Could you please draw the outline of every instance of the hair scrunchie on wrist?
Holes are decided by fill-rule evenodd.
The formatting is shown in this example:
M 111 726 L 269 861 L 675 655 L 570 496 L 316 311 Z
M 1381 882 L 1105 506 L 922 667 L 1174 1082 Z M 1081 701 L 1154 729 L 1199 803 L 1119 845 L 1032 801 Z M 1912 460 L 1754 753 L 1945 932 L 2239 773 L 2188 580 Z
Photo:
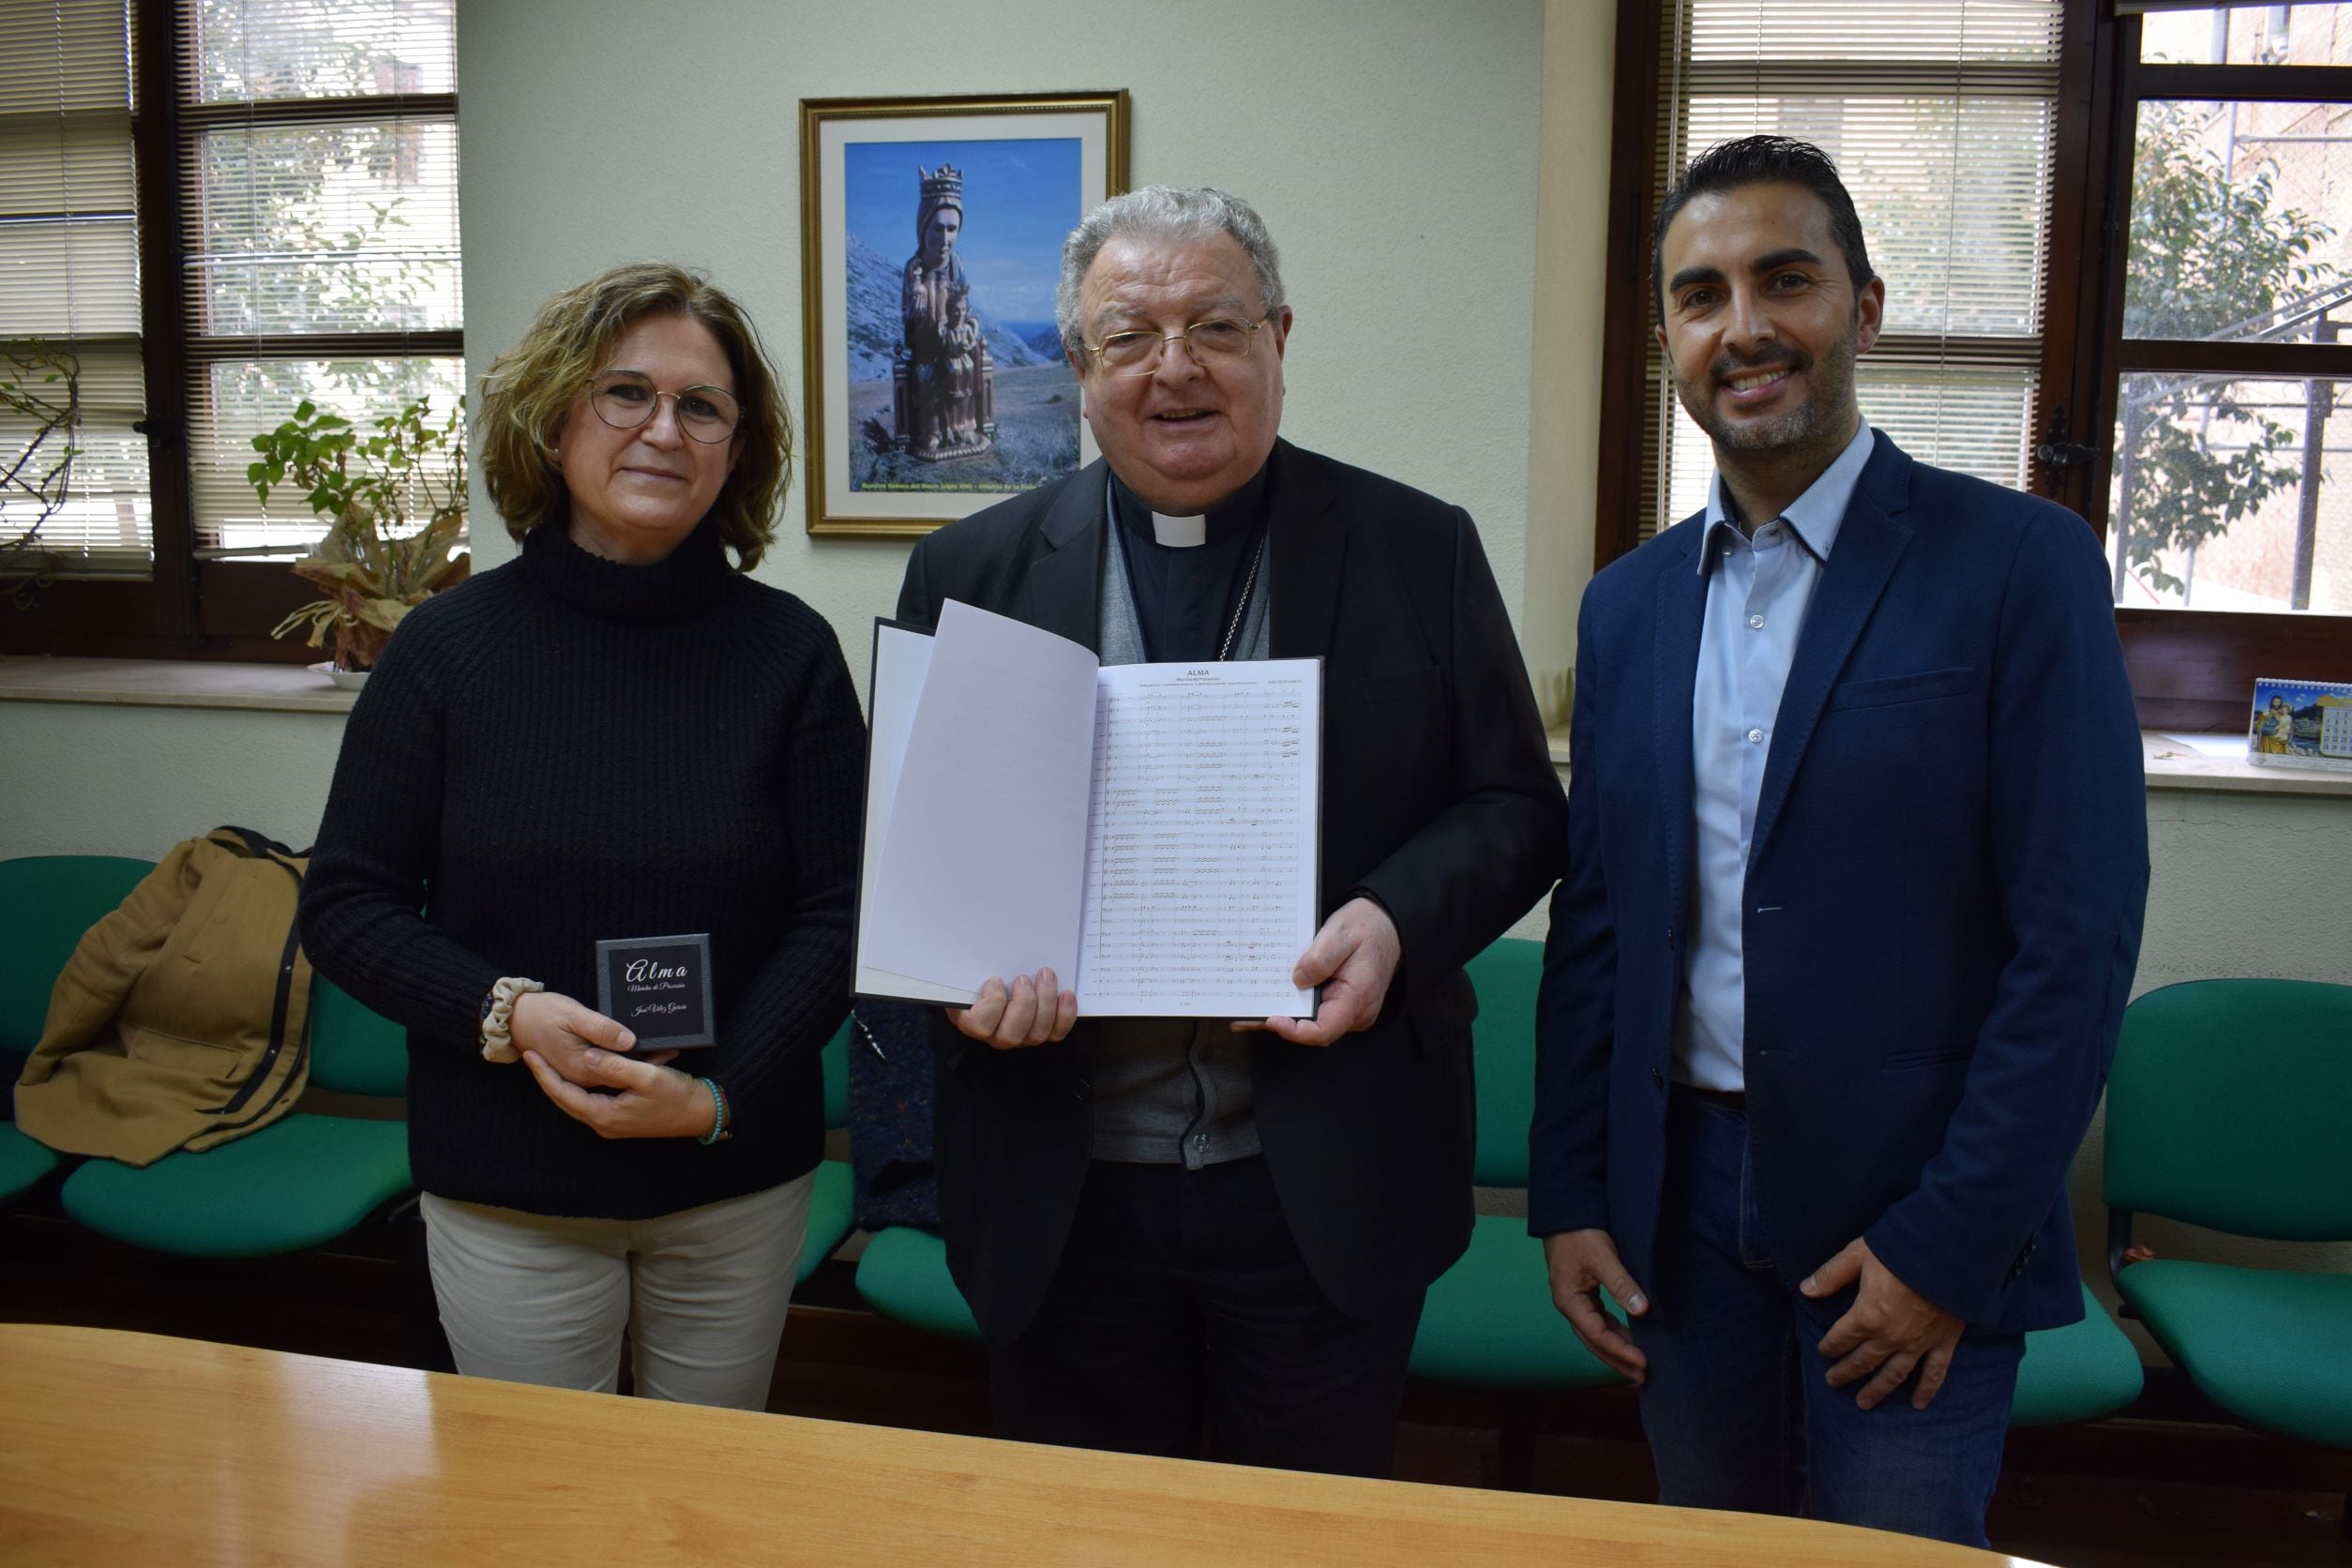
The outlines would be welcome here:
M 495 982 L 485 1001 L 480 1020 L 479 1035 L 481 1054 L 485 1060 L 496 1063 L 511 1063 L 520 1059 L 510 1034 L 511 1017 L 515 1004 L 522 995 L 546 990 L 542 982 L 523 977 L 503 977 Z

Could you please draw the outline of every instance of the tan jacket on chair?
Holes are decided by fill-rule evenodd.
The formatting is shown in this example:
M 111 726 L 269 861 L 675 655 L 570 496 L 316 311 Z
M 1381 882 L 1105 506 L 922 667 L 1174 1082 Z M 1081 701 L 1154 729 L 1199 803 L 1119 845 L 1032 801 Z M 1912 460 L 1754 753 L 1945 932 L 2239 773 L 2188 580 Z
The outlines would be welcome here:
M 20 1128 L 53 1149 L 145 1166 L 176 1150 L 202 1151 L 267 1124 L 292 1109 L 308 1078 L 307 1030 L 311 970 L 298 944 L 295 910 L 305 861 L 258 835 L 225 827 L 177 845 L 114 911 L 85 932 L 53 991 L 43 1033 L 14 1091 Z

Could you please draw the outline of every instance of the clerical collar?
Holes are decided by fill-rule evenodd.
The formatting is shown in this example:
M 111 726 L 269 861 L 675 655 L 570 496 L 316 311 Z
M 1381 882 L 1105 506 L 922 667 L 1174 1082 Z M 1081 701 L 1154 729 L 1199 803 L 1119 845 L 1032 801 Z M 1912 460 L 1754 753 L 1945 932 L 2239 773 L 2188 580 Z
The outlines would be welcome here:
M 1153 537 L 1156 544 L 1172 548 L 1191 548 L 1207 543 L 1207 519 L 1205 514 L 1184 517 L 1171 516 L 1153 511 L 1151 518 Z
M 1186 549 L 1221 541 L 1255 526 L 1263 519 L 1269 464 L 1262 465 L 1244 485 L 1203 513 L 1189 517 L 1175 517 L 1154 511 L 1113 473 L 1110 480 L 1116 517 L 1132 536 L 1167 548 Z

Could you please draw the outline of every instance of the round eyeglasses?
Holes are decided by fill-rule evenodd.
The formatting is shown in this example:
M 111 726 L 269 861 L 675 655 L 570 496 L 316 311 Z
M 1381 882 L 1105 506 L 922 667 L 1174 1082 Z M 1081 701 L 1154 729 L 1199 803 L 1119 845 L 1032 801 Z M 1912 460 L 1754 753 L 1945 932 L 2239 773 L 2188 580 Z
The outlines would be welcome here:
M 1166 336 L 1144 330 L 1116 332 L 1087 348 L 1107 375 L 1144 377 L 1156 372 L 1168 343 L 1181 341 L 1194 363 L 1205 369 L 1247 356 L 1257 334 L 1271 317 L 1262 317 L 1256 321 L 1218 318 L 1194 323 L 1181 334 Z
M 604 423 L 620 430 L 635 430 L 650 422 L 663 397 L 672 400 L 677 426 L 686 436 L 707 445 L 729 441 L 743 418 L 742 407 L 731 394 L 713 386 L 696 385 L 675 392 L 659 392 L 649 378 L 636 372 L 617 371 L 596 376 L 590 385 L 590 406 Z

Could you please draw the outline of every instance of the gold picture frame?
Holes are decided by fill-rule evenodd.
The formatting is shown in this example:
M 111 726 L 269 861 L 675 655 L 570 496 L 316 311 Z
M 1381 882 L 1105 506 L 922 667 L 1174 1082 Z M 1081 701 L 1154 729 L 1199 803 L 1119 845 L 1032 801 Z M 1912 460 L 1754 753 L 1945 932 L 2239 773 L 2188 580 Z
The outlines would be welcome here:
M 1051 298 L 1063 238 L 1095 204 L 1128 188 L 1129 94 L 1123 91 L 800 101 L 804 336 L 804 475 L 810 535 L 916 535 L 1082 466 L 1094 453 L 1078 408 L 1076 378 L 1052 330 Z

